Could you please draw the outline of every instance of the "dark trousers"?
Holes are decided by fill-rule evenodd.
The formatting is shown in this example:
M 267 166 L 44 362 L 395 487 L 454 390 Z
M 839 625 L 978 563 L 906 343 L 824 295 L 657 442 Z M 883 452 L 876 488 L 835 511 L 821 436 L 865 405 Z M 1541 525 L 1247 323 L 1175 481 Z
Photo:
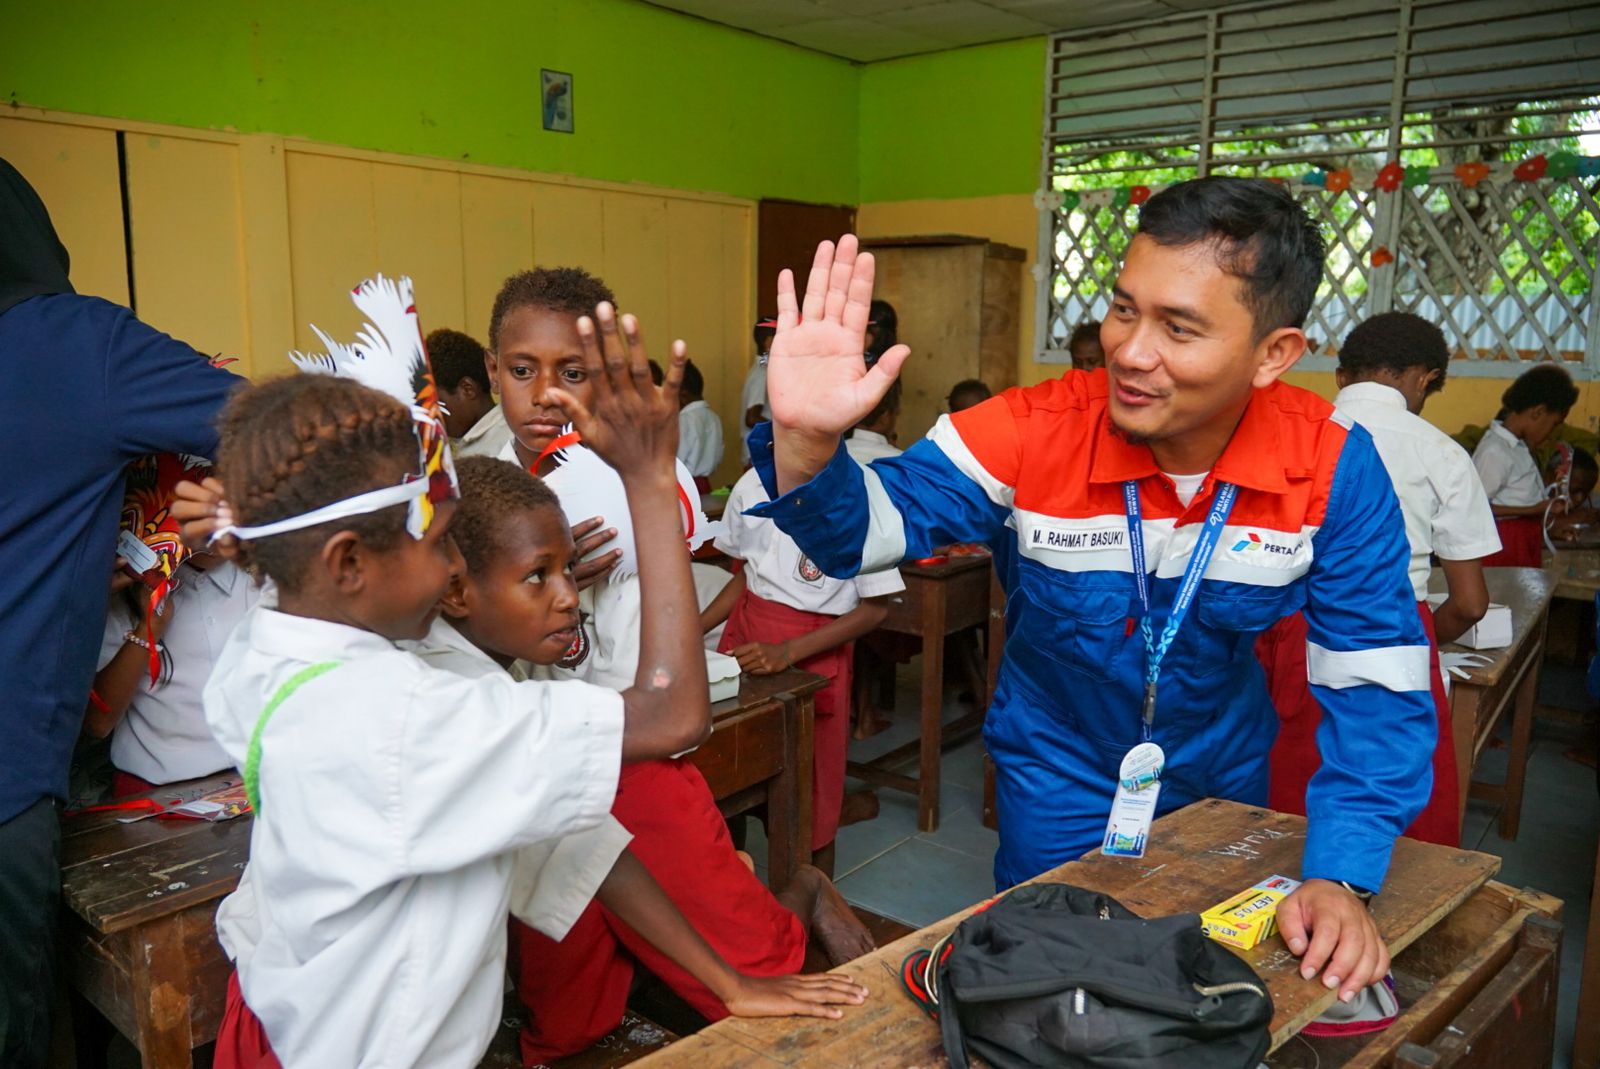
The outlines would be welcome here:
M 48 1063 L 51 1040 L 50 1012 L 54 993 L 53 980 L 57 916 L 60 896 L 60 824 L 55 800 L 47 797 L 0 825 L 0 1065 L 10 1069 L 35 1069 Z

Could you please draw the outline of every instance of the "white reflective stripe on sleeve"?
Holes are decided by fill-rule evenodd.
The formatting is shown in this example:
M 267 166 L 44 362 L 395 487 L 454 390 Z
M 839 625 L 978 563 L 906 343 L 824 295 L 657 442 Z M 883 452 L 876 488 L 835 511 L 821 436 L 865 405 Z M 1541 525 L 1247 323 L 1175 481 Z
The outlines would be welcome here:
M 1425 691 L 1431 689 L 1428 666 L 1429 645 L 1387 647 L 1354 651 L 1335 651 L 1307 641 L 1307 670 L 1309 683 L 1338 689 L 1367 684 L 1376 684 L 1392 691 Z
M 974 456 L 955 428 L 948 415 L 941 415 L 926 437 L 934 442 L 956 468 L 980 487 L 992 503 L 1009 510 L 1013 507 L 1015 489 L 992 476 Z
M 897 568 L 906 555 L 906 541 L 903 518 L 895 507 L 877 474 L 864 464 L 862 470 L 869 509 L 869 525 L 861 551 L 860 574 Z

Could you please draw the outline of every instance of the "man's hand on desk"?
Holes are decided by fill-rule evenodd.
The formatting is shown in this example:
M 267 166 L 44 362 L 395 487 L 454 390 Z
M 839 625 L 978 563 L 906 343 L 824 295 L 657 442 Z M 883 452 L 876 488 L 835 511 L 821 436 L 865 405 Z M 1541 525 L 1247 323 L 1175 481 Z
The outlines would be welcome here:
M 1280 904 L 1277 912 L 1278 928 L 1291 951 L 1302 958 L 1301 975 L 1309 980 L 1321 972 L 1325 986 L 1338 988 L 1340 1000 L 1348 1001 L 1365 988 L 1381 980 L 1390 970 L 1390 955 L 1364 902 L 1338 883 L 1318 878 L 1306 881 Z

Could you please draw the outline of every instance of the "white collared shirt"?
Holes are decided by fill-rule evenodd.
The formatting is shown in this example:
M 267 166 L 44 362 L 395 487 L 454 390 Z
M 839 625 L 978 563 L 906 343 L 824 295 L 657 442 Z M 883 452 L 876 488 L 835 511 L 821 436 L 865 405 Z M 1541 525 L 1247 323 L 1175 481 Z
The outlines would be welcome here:
M 432 658 L 402 649 L 371 632 L 256 606 L 231 635 L 204 694 L 207 719 L 223 748 L 242 767 L 261 712 L 291 676 L 330 659 L 339 665 L 304 684 L 280 704 L 260 734 L 259 797 L 245 878 L 218 910 L 218 936 L 238 967 L 242 991 L 284 1066 L 475 1067 L 498 1025 L 503 993 L 507 914 L 517 887 L 520 911 L 552 939 L 564 936 L 616 858 L 592 848 L 553 884 L 528 891 L 518 852 L 606 825 L 618 778 L 623 721 L 621 695 L 578 683 L 517 682 L 504 672 L 461 673 L 471 657 L 436 624 L 428 644 L 457 647 Z M 542 882 L 563 848 L 547 846 Z
M 166 607 L 171 618 L 163 637 L 170 675 L 152 688 L 146 671 L 112 736 L 110 754 L 113 766 L 156 785 L 211 775 L 234 764 L 212 735 L 202 708 L 202 690 L 229 635 L 260 595 L 252 582 L 236 565 L 225 561 L 205 570 L 183 565 Z M 121 597 L 115 597 L 108 610 L 97 669 L 102 671 L 126 644 L 126 635 L 137 623 Z
M 1542 503 L 1546 498 L 1545 484 L 1534 459 L 1525 443 L 1506 429 L 1499 420 L 1494 420 L 1481 439 L 1473 456 L 1473 463 L 1492 504 L 1510 507 L 1524 507 Z
M 771 413 L 767 395 L 767 366 L 757 355 L 742 386 L 740 410 L 738 414 L 738 421 L 742 463 L 748 463 L 749 455 L 747 438 L 749 429 L 745 424 L 746 414 L 752 407 L 761 407 L 760 420 L 771 420 Z
M 496 404 L 485 413 L 461 438 L 452 440 L 451 449 L 454 457 L 482 456 L 497 457 L 512 439 L 512 432 L 505 419 L 502 407 Z
M 904 451 L 890 443 L 885 435 L 857 427 L 844 442 L 848 454 L 860 464 L 865 465 L 876 459 L 898 456 Z
M 1445 433 L 1407 409 L 1405 398 L 1398 390 L 1378 382 L 1360 382 L 1341 389 L 1333 403 L 1369 431 L 1399 499 L 1411 552 L 1409 574 L 1418 601 L 1426 598 L 1431 553 L 1447 560 L 1475 560 L 1500 551 L 1501 543 L 1489 505 L 1489 499 L 1468 454 Z
M 721 464 L 724 453 L 723 428 L 720 420 L 705 400 L 695 400 L 684 406 L 679 412 L 679 438 L 677 457 L 695 477 L 709 477 Z
M 837 616 L 853 611 L 862 599 L 904 591 L 904 580 L 896 568 L 842 580 L 825 575 L 771 519 L 745 515 L 749 507 L 769 500 L 757 472 L 752 468 L 737 481 L 730 495 L 724 514 L 726 529 L 716 540 L 716 546 L 730 556 L 743 560 L 747 588 L 753 595 L 802 611 Z

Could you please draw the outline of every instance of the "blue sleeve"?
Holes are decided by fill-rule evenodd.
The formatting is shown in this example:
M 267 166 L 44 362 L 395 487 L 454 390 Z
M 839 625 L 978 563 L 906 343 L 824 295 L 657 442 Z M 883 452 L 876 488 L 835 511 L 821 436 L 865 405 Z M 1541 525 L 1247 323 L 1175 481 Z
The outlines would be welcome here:
M 1368 433 L 1357 425 L 1350 430 L 1333 477 L 1324 522 L 1314 539 L 1314 562 L 1309 576 L 1305 614 L 1308 625 L 1307 669 L 1312 694 L 1325 712 L 1316 734 L 1322 763 L 1307 789 L 1308 838 L 1303 861 L 1303 877 L 1342 880 L 1374 892 L 1382 887 L 1395 838 L 1418 816 L 1430 796 L 1438 724 L 1431 688 L 1429 648 L 1408 574 L 1409 550 L 1401 511 L 1388 476 Z
M 752 462 L 771 500 L 748 509 L 750 514 L 772 518 L 826 574 L 840 579 L 893 567 L 903 560 L 927 556 L 933 547 L 959 542 L 991 543 L 1001 537 L 1009 511 L 1008 489 L 987 489 L 958 466 L 932 436 L 918 441 L 902 454 L 873 461 L 865 468 L 852 459 L 841 442 L 831 461 L 812 480 L 777 497 L 771 423 L 761 423 L 748 436 Z M 936 433 L 954 434 L 943 419 Z
M 232 391 L 244 383 L 244 379 L 211 365 L 203 353 L 139 321 L 130 310 L 100 300 L 96 312 L 105 317 L 104 406 L 111 441 L 127 457 L 166 452 L 186 453 L 214 459 L 218 442 L 217 417 Z

